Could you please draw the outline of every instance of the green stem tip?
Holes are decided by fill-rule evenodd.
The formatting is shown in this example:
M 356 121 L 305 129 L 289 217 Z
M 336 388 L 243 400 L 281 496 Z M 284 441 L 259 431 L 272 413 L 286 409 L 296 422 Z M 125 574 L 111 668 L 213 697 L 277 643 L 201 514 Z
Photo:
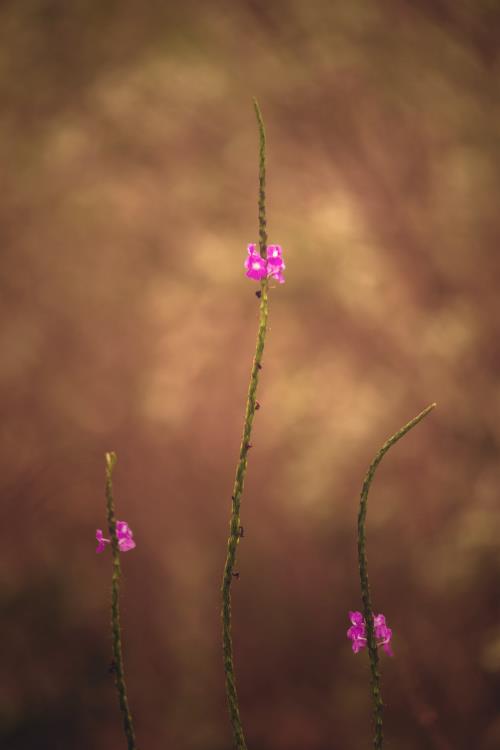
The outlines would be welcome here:
M 259 179 L 258 202 L 259 247 L 259 251 L 262 258 L 266 258 L 267 242 L 267 233 L 266 210 L 265 201 L 266 203 L 266 138 L 264 122 L 260 108 L 256 98 L 253 98 L 254 109 L 256 115 L 259 134 Z

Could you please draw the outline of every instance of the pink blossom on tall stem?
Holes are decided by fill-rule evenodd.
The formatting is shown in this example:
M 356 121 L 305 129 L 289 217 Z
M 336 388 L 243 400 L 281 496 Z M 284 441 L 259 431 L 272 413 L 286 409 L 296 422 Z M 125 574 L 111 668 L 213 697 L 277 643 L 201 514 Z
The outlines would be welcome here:
M 285 267 L 282 256 L 282 249 L 280 245 L 271 245 L 267 247 L 266 255 L 268 264 L 274 267 L 284 268 Z
M 387 627 L 384 614 L 379 614 L 374 616 L 374 622 L 375 636 L 377 640 L 377 646 L 382 646 L 384 651 L 391 656 L 393 655 L 392 649 L 390 643 L 392 636 L 392 630 Z
M 245 267 L 247 270 L 246 276 L 254 280 L 259 281 L 266 277 L 274 279 L 283 284 L 285 280 L 282 272 L 286 268 L 282 256 L 282 249 L 280 245 L 269 245 L 266 249 L 266 258 L 262 258 L 254 242 L 248 245 L 248 256 L 245 261 Z
M 350 611 L 349 617 L 352 624 L 347 632 L 347 636 L 352 642 L 352 649 L 354 653 L 357 653 L 365 647 L 367 643 L 366 630 L 366 624 L 361 612 L 354 612 Z M 383 614 L 374 615 L 374 628 L 376 641 L 378 647 L 382 646 L 383 650 L 392 657 L 393 654 L 390 643 L 392 636 L 392 630 L 387 627 L 385 617 Z
M 366 644 L 366 626 L 362 614 L 359 612 L 354 612 L 350 611 L 349 615 L 352 625 L 347 632 L 347 637 L 352 640 L 352 649 L 354 653 L 358 653 Z
M 126 552 L 136 547 L 136 543 L 133 539 L 133 532 L 125 521 L 116 521 L 116 533 L 117 535 L 119 548 L 121 552 Z M 96 553 L 100 553 L 104 551 L 106 544 L 110 544 L 110 540 L 104 537 L 101 529 L 96 529 L 96 537 L 98 544 L 96 549 Z
M 262 258 L 256 249 L 256 245 L 252 243 L 248 245 L 248 256 L 245 261 L 245 267 L 247 270 L 246 276 L 254 280 L 260 280 L 266 277 L 267 273 L 267 265 L 266 260 Z
M 105 547 L 105 545 L 110 543 L 110 540 L 103 537 L 103 533 L 101 529 L 97 529 L 96 532 L 96 537 L 98 544 L 97 548 L 96 549 L 96 553 L 100 553 L 104 551 Z

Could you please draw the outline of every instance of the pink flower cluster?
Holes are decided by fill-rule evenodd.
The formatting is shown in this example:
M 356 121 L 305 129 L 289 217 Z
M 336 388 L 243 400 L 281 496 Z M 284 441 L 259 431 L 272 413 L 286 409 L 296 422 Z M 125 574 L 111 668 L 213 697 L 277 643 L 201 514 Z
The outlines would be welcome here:
M 366 624 L 364 619 L 362 613 L 358 611 L 354 612 L 350 611 L 349 616 L 352 625 L 347 632 L 347 636 L 352 642 L 352 649 L 354 653 L 358 653 L 361 649 L 365 647 L 367 642 L 366 633 Z M 385 616 L 382 614 L 374 615 L 374 623 L 375 637 L 377 641 L 377 646 L 382 646 L 384 651 L 391 656 L 393 655 L 390 643 L 392 636 L 392 630 L 386 624 Z
M 282 272 L 285 268 L 282 256 L 282 249 L 280 245 L 267 245 L 266 258 L 262 258 L 255 243 L 248 244 L 248 256 L 245 261 L 246 277 L 259 281 L 266 277 L 275 279 L 283 284 L 285 280 Z
M 133 539 L 133 534 L 128 524 L 124 521 L 116 521 L 116 532 L 118 539 L 119 548 L 121 552 L 126 552 L 136 547 L 136 544 Z M 103 537 L 103 533 L 101 529 L 96 529 L 96 537 L 98 544 L 96 551 L 96 553 L 104 552 L 105 545 L 110 543 L 110 540 Z

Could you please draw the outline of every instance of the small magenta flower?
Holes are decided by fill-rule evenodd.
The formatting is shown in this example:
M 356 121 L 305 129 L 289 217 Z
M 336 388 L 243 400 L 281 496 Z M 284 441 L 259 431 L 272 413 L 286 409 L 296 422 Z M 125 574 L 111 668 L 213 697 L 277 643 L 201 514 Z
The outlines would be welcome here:
M 130 550 L 136 547 L 136 543 L 133 539 L 133 534 L 127 523 L 123 521 L 116 521 L 116 531 L 118 539 L 118 543 L 120 551 L 125 552 Z M 104 551 L 105 545 L 110 543 L 110 540 L 103 537 L 103 533 L 101 529 L 96 529 L 96 537 L 98 544 L 96 549 L 96 553 L 100 553 Z
M 97 529 L 96 532 L 96 537 L 98 544 L 96 551 L 96 553 L 100 553 L 104 551 L 105 547 L 105 544 L 109 544 L 111 540 L 103 538 L 103 533 L 101 529 Z
M 387 627 L 384 614 L 379 614 L 374 616 L 374 622 L 375 636 L 378 641 L 377 645 L 383 647 L 383 650 L 391 656 L 393 655 L 392 649 L 390 643 L 392 636 L 392 630 Z
M 267 276 L 267 265 L 266 260 L 262 258 L 256 249 L 256 245 L 252 243 L 248 245 L 248 256 L 245 261 L 245 267 L 247 270 L 246 276 L 255 280 L 260 280 Z
M 282 257 L 282 249 L 280 245 L 271 245 L 267 247 L 266 254 L 268 266 L 273 268 L 271 270 L 278 270 L 286 268 Z
M 269 245 L 266 252 L 267 256 L 268 263 L 279 266 L 283 265 L 282 253 L 282 249 L 280 245 Z
M 267 257 L 268 275 L 273 278 L 279 281 L 279 283 L 284 283 L 285 280 L 282 271 L 286 268 L 282 256 L 282 249 L 280 245 L 271 245 L 267 247 Z
M 267 247 L 265 259 L 260 256 L 255 243 L 248 244 L 248 256 L 244 263 L 247 270 L 246 276 L 255 280 L 260 280 L 266 277 L 275 279 L 283 284 L 285 280 L 282 272 L 285 267 L 282 256 L 282 248 L 278 245 L 271 245 Z
M 352 625 L 347 632 L 347 636 L 352 642 L 352 649 L 354 653 L 357 653 L 366 646 L 367 641 L 366 634 L 366 624 L 361 612 L 354 612 L 350 611 L 349 615 Z M 375 637 L 377 641 L 377 647 L 382 646 L 384 651 L 392 657 L 393 654 L 390 644 L 392 637 L 392 630 L 387 627 L 385 617 L 383 614 L 374 615 L 374 623 Z
M 280 268 L 279 269 L 273 270 L 269 273 L 269 277 L 274 279 L 278 281 L 280 283 L 284 283 L 285 281 L 283 274 Z M 283 267 L 284 269 L 284 264 Z
M 366 644 L 366 627 L 362 613 L 349 611 L 349 615 L 352 625 L 347 632 L 347 637 L 352 640 L 352 649 L 354 653 L 358 653 Z

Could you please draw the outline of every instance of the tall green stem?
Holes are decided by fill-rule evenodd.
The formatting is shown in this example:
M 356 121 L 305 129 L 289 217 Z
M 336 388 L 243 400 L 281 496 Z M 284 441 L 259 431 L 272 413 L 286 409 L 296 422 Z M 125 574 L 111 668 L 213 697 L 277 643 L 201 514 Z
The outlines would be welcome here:
M 358 557 L 364 620 L 366 624 L 367 643 L 371 674 L 371 682 L 375 729 L 374 744 L 375 750 L 382 750 L 383 744 L 383 703 L 380 685 L 379 661 L 375 637 L 373 616 L 368 577 L 366 547 L 366 537 L 365 526 L 367 510 L 368 493 L 377 468 L 386 452 L 436 407 L 435 402 L 424 410 L 386 441 L 373 460 L 365 477 L 361 492 L 358 519 Z
M 255 354 L 253 361 L 247 398 L 242 438 L 233 489 L 229 536 L 227 547 L 227 553 L 222 582 L 222 606 L 223 652 L 227 699 L 236 750 L 247 750 L 240 715 L 235 676 L 231 624 L 231 587 L 235 574 L 237 551 L 242 531 L 240 524 L 240 509 L 248 458 L 253 422 L 257 405 L 256 394 L 262 362 L 268 319 L 268 281 L 266 277 L 260 281 L 260 295 L 259 322 Z M 257 101 L 253 100 L 259 129 L 259 177 L 258 210 L 260 255 L 265 258 L 267 241 L 266 224 L 265 197 L 266 159 L 265 148 L 265 133 L 263 120 Z
M 132 718 L 129 707 L 124 672 L 121 635 L 119 600 L 121 572 L 119 547 L 117 534 L 112 481 L 112 473 L 117 460 L 116 453 L 106 453 L 106 493 L 108 526 L 111 539 L 113 562 L 112 587 L 111 618 L 113 650 L 113 670 L 115 674 L 115 682 L 118 694 L 119 704 L 123 719 L 123 725 L 128 745 L 128 750 L 137 750 Z

